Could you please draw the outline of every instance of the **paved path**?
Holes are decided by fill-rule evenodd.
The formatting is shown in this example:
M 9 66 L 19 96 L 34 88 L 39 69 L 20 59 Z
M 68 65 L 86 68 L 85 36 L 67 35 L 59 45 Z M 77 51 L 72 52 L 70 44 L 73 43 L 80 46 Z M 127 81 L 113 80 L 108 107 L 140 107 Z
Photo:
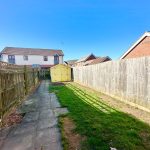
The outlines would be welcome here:
M 61 142 L 61 138 L 59 130 L 57 126 L 58 121 L 57 116 L 60 114 L 67 113 L 67 110 L 64 108 L 60 108 L 60 105 L 55 94 L 48 91 L 49 81 L 42 81 L 41 85 L 40 86 L 33 95 L 30 96 L 22 105 L 19 111 L 22 113 L 26 113 L 22 120 L 21 124 L 18 125 L 10 129 L 10 131 L 5 130 L 1 133 L 0 137 L 2 145 L 1 145 L 0 149 L 3 150 L 62 150 Z

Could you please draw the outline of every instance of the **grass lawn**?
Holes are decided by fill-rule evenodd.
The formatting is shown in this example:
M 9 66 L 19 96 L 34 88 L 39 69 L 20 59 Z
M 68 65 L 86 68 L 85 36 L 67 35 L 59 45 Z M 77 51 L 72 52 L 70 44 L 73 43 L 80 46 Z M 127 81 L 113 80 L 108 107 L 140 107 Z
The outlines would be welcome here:
M 50 86 L 50 91 L 54 91 L 58 97 L 59 101 L 60 101 L 61 105 L 68 108 L 69 112 L 68 116 L 73 120 L 76 126 L 76 132 L 87 138 L 82 144 L 82 150 L 108 150 L 112 147 L 114 147 L 118 150 L 150 150 L 150 126 L 125 113 L 116 110 L 107 105 L 100 100 L 94 93 L 90 93 L 90 90 L 86 91 L 79 87 L 71 83 L 67 83 L 67 84 L 59 86 L 60 85 L 54 86 Z

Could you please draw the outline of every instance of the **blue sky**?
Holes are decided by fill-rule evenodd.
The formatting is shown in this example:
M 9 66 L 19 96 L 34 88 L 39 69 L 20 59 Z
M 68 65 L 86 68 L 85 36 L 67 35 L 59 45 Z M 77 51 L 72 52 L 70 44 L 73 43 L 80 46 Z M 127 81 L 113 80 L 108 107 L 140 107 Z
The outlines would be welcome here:
M 63 49 L 65 56 L 65 60 L 70 59 L 79 58 L 92 52 L 93 53 L 98 56 L 104 56 L 108 55 L 114 59 L 118 59 L 144 32 L 150 30 L 150 0 L 0 0 L 0 51 L 6 46 L 26 47 L 37 48 L 42 48 Z

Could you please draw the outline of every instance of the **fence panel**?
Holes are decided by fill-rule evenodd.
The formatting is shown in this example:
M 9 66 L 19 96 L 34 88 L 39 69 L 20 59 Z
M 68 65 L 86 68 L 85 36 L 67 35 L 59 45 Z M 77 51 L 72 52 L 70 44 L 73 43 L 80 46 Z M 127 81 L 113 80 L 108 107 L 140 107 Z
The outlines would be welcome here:
M 30 92 L 32 88 L 33 87 L 37 85 L 39 81 L 38 78 L 38 70 L 36 69 L 32 69 L 31 67 L 21 66 L 14 65 L 2 62 L 0 62 L 0 119 L 2 119 L 5 114 L 17 103 L 21 101 L 24 97 L 24 96 Z
M 107 94 L 117 98 L 124 101 L 135 104 L 137 104 L 140 106 L 150 109 L 150 57 L 142 57 L 140 58 L 136 58 L 124 60 L 112 61 L 94 65 L 78 67 L 74 67 L 73 69 L 74 81 L 92 88 L 96 90 Z

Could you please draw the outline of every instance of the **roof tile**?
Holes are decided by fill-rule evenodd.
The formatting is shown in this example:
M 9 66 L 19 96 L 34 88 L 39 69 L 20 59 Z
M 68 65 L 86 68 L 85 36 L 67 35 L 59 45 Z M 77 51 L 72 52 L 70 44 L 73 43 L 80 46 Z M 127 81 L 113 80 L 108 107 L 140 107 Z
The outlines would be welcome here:
M 101 63 L 106 61 L 110 61 L 112 59 L 107 56 L 105 57 L 99 57 L 93 60 L 89 65 L 91 65 Z
M 59 56 L 63 56 L 64 55 L 62 50 L 47 49 L 30 48 L 25 48 L 11 47 L 5 47 L 2 51 L 1 53 L 5 54 L 18 55 L 37 55 L 48 56 L 52 56 L 56 54 L 61 55 Z

